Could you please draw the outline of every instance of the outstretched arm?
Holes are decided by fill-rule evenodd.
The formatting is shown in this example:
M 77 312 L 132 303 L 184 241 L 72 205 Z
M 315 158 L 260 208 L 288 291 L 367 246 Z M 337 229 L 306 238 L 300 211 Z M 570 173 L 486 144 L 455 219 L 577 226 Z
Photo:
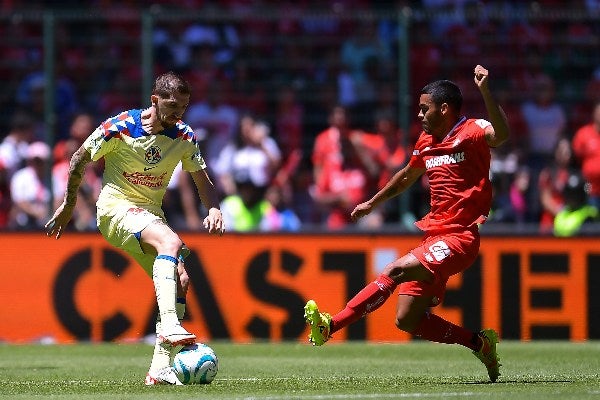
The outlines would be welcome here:
M 403 192 L 409 187 L 426 171 L 423 169 L 411 167 L 408 163 L 407 165 L 395 174 L 382 189 L 377 192 L 372 198 L 367 201 L 356 206 L 351 214 L 351 219 L 356 220 L 367 215 L 376 207 L 380 204 L 398 195 Z
M 506 115 L 502 109 L 497 103 L 493 97 L 489 88 L 488 83 L 489 71 L 480 65 L 477 65 L 474 70 L 474 80 L 482 95 L 491 125 L 491 126 L 485 129 L 486 141 L 490 147 L 497 147 L 506 141 L 509 137 L 509 129 Z
M 73 155 L 71 159 L 68 174 L 67 186 L 62 204 L 58 207 L 53 216 L 45 225 L 47 236 L 55 236 L 58 240 L 71 218 L 77 199 L 78 190 L 82 180 L 86 166 L 91 160 L 90 154 L 82 145 Z
M 208 215 L 203 222 L 205 228 L 208 229 L 209 233 L 217 233 L 220 235 L 224 234 L 225 226 L 221 212 L 219 208 L 219 203 L 216 188 L 205 170 L 190 172 L 190 173 L 195 184 L 201 201 L 208 211 Z

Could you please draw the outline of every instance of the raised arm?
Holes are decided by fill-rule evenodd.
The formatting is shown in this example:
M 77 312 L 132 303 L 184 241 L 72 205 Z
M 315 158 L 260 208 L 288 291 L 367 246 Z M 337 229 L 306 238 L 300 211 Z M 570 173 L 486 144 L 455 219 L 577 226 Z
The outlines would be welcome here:
M 190 172 L 190 173 L 197 189 L 201 201 L 208 211 L 208 213 L 203 222 L 205 228 L 208 229 L 209 233 L 216 233 L 220 235 L 224 234 L 225 226 L 219 206 L 219 201 L 216 189 L 213 183 L 205 170 Z
M 485 129 L 486 141 L 490 147 L 496 147 L 504 143 L 509 137 L 509 128 L 507 118 L 505 113 L 495 100 L 492 95 L 488 85 L 489 71 L 480 65 L 477 65 L 474 70 L 474 80 L 482 95 L 491 125 Z
M 53 216 L 45 225 L 47 236 L 56 236 L 56 239 L 59 239 L 70 220 L 77 200 L 78 190 L 82 180 L 86 166 L 91 160 L 90 154 L 82 145 L 73 155 L 70 161 L 66 191 L 65 192 L 63 201 L 56 210 Z

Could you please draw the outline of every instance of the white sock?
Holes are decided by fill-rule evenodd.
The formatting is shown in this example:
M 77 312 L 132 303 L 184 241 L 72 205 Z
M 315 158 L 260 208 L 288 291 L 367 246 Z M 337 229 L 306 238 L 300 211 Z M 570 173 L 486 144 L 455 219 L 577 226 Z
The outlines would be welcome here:
M 163 326 L 172 326 L 178 324 L 178 318 L 176 310 L 176 272 L 177 258 L 166 255 L 158 255 L 155 260 L 153 266 L 153 279 L 160 318 Z
M 160 343 L 157 336 L 154 348 L 153 356 L 149 370 L 150 374 L 155 373 L 162 369 L 171 365 L 171 358 L 170 349 Z M 158 319 L 156 325 L 156 332 L 160 332 L 161 328 L 162 328 L 160 319 Z

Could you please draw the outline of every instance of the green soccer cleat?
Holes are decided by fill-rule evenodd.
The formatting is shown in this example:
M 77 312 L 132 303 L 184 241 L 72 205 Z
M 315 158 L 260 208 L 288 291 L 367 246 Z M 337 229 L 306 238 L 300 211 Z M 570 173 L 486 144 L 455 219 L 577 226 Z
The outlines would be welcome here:
M 310 342 L 315 346 L 322 346 L 330 337 L 331 316 L 327 313 L 321 313 L 318 308 L 316 302 L 313 300 L 309 300 L 304 307 L 304 317 L 307 323 L 310 325 L 311 331 L 308 337 Z
M 479 332 L 478 334 L 483 343 L 481 349 L 478 351 L 473 351 L 473 353 L 486 367 L 490 381 L 495 383 L 500 374 L 499 369 L 501 365 L 499 361 L 501 361 L 497 354 L 496 346 L 499 341 L 497 332 L 492 329 L 486 329 Z

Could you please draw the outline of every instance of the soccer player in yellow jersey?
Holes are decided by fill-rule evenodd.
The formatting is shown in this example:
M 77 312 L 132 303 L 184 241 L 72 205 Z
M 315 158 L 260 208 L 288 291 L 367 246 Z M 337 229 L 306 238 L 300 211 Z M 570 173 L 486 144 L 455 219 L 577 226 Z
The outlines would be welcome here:
M 156 327 L 157 337 L 152 362 L 145 381 L 146 385 L 161 384 L 180 384 L 172 369 L 171 360 L 178 347 L 195 342 L 196 337 L 179 324 L 185 312 L 185 296 L 189 280 L 183 262 L 189 252 L 182 240 L 166 222 L 161 204 L 172 173 L 179 162 L 191 174 L 201 200 L 208 212 L 203 222 L 208 232 L 221 235 L 224 231 L 224 224 L 215 187 L 209 177 L 193 131 L 181 118 L 189 104 L 191 91 L 187 82 L 176 74 L 169 72 L 158 77 L 153 85 L 150 108 L 129 110 L 104 121 L 72 156 L 64 199 L 46 225 L 47 235 L 59 238 L 70 221 L 85 167 L 90 162 L 104 158 L 105 166 L 102 189 L 97 202 L 97 225 L 103 236 L 113 245 L 124 250 L 139 262 L 145 271 L 153 280 L 159 311 Z

